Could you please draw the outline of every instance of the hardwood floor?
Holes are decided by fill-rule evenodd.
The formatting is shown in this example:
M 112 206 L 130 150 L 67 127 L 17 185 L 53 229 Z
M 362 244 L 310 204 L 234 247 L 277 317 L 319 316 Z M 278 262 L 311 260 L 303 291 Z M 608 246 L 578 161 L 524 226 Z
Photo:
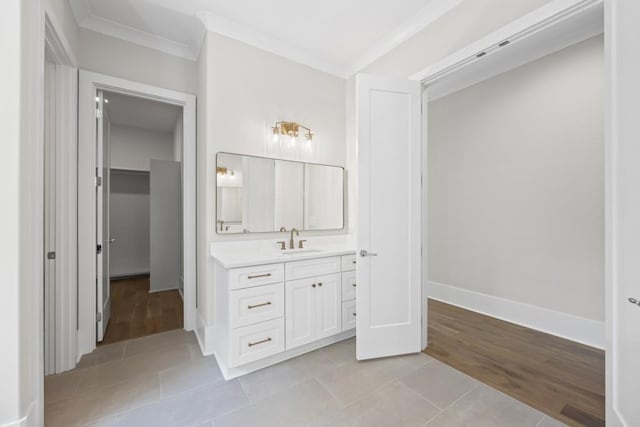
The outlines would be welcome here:
M 428 305 L 428 347 L 425 353 L 567 424 L 577 426 L 604 426 L 605 410 L 605 358 L 604 351 L 586 346 L 430 299 Z
M 183 301 L 177 290 L 149 293 L 150 285 L 149 277 L 132 278 L 111 280 L 111 316 L 102 345 L 166 331 L 183 328 Z

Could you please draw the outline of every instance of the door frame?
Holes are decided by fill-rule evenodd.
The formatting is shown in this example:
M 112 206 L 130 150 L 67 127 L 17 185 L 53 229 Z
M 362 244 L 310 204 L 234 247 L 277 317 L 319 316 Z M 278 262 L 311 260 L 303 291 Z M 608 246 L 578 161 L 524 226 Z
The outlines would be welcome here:
M 69 44 L 61 31 L 58 19 L 51 10 L 45 10 L 44 23 L 44 48 L 54 64 L 56 74 L 53 83 L 56 94 L 55 100 L 54 135 L 56 142 L 56 205 L 55 236 L 56 270 L 54 282 L 48 294 L 54 300 L 45 297 L 44 305 L 54 309 L 54 325 L 49 324 L 45 329 L 51 336 L 45 338 L 47 343 L 54 343 L 54 365 L 50 367 L 48 374 L 61 373 L 76 366 L 77 341 L 76 331 L 77 325 L 77 197 L 76 189 L 77 117 L 77 84 L 78 80 L 77 61 Z M 50 323 L 48 318 L 44 318 L 44 324 Z M 43 262 L 48 262 L 43 256 Z M 44 280 L 43 285 L 48 285 Z
M 605 290 L 604 301 L 606 313 L 605 320 L 606 344 L 606 415 L 607 423 L 618 427 L 622 421 L 616 416 L 614 375 L 616 367 L 610 354 L 614 351 L 617 341 L 615 336 L 616 326 L 614 315 L 622 296 L 617 295 L 616 269 L 618 256 L 616 252 L 616 233 L 621 232 L 616 229 L 616 217 L 619 213 L 616 196 L 623 177 L 618 174 L 618 167 L 615 156 L 619 144 L 618 133 L 619 101 L 616 93 L 617 77 L 615 70 L 617 55 L 617 41 L 615 36 L 617 29 L 615 13 L 616 0 L 553 0 L 546 5 L 465 47 L 440 61 L 412 75 L 409 79 L 422 81 L 423 87 L 423 209 L 427 213 L 428 201 L 427 189 L 428 135 L 427 129 L 428 121 L 427 115 L 429 98 L 424 86 L 467 66 L 476 60 L 475 56 L 480 52 L 486 52 L 488 57 L 502 41 L 507 40 L 517 34 L 532 28 L 542 29 L 547 25 L 560 22 L 568 16 L 569 12 L 579 11 L 595 5 L 604 5 L 604 32 L 605 88 L 606 92 L 605 109 L 604 159 L 605 167 L 605 225 Z M 423 305 L 423 348 L 427 346 L 427 331 L 426 326 L 427 314 L 426 299 L 430 293 L 427 272 L 427 225 L 426 221 L 423 225 L 423 284 L 422 289 Z
M 98 89 L 175 105 L 183 108 L 183 157 L 182 161 L 183 175 L 183 270 L 184 292 L 184 329 L 188 331 L 193 330 L 196 324 L 196 96 L 188 94 L 80 69 L 79 79 L 78 116 L 78 268 L 78 343 L 77 361 L 83 355 L 94 350 L 96 346 L 96 272 L 95 252 L 97 243 L 95 229 L 96 219 L 95 204 L 96 139 L 95 128 L 96 110 L 95 97 Z

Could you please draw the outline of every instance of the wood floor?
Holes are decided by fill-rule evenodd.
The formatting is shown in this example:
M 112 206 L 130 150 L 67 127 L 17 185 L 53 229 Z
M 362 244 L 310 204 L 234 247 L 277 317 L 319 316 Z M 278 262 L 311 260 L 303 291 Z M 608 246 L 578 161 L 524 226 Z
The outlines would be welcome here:
M 604 426 L 605 410 L 605 359 L 603 351 L 566 340 L 433 300 L 428 301 L 428 347 L 425 353 L 567 424 L 577 426 Z
M 149 293 L 150 285 L 150 277 L 139 277 L 135 278 L 111 280 L 111 316 L 102 345 L 166 331 L 183 328 L 183 301 L 177 290 Z

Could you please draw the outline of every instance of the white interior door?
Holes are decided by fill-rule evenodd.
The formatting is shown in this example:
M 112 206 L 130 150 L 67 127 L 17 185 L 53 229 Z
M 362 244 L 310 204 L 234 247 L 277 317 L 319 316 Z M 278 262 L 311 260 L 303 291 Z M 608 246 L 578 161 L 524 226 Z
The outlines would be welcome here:
M 640 13 L 640 3 L 636 1 L 608 1 L 606 6 L 607 52 L 609 64 L 610 116 L 607 150 L 607 169 L 613 173 L 608 176 L 606 204 L 607 208 L 607 304 L 608 339 L 607 358 L 607 426 L 640 426 L 640 411 L 637 406 L 640 401 L 640 166 L 640 126 L 638 104 L 640 96 L 640 53 L 638 49 Z
M 96 158 L 96 172 L 98 183 L 96 187 L 96 227 L 97 257 L 96 297 L 97 328 L 96 335 L 98 343 L 103 341 L 110 316 L 110 285 L 109 262 L 109 249 L 111 242 L 109 227 L 109 202 L 110 160 L 110 133 L 108 117 L 104 108 L 104 94 L 101 90 L 97 93 L 97 108 L 96 133 L 97 137 Z
M 421 107 L 419 82 L 364 75 L 358 75 L 356 79 L 356 101 L 358 176 L 358 221 L 357 240 L 358 244 L 357 293 L 357 339 L 356 352 L 358 360 L 417 352 L 421 350 L 422 303 L 421 298 L 421 144 L 420 129 Z

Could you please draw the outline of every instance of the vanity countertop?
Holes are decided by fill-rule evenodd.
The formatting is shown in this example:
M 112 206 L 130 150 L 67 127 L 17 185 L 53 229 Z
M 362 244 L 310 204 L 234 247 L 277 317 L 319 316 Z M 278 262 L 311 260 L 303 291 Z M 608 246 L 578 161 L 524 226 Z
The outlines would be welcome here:
M 356 251 L 353 239 L 344 237 L 337 239 L 310 239 L 304 249 L 298 249 L 282 251 L 274 241 L 267 240 L 259 241 L 215 242 L 210 244 L 210 254 L 223 268 L 228 269 L 259 265 L 310 259 L 354 254 Z

